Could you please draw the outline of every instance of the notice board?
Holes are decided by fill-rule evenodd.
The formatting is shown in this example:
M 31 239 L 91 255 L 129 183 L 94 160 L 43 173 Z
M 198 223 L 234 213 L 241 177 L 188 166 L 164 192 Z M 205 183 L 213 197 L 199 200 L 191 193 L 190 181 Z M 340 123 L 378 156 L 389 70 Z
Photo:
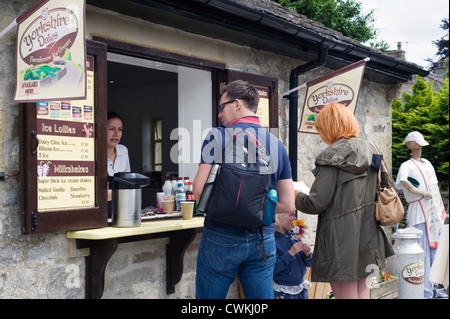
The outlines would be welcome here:
M 38 187 L 37 191 L 38 211 L 51 210 L 85 208 L 95 206 L 95 162 L 96 158 L 95 147 L 94 115 L 95 111 L 94 98 L 94 60 L 92 56 L 87 56 L 87 100 L 38 102 L 36 106 L 37 118 L 37 134 L 39 141 L 37 152 L 37 179 Z
M 85 100 L 73 100 L 51 101 L 20 104 L 22 122 L 21 133 L 21 178 L 22 234 L 93 228 L 107 225 L 106 180 L 107 176 L 106 163 L 106 45 L 92 41 L 87 41 L 87 57 L 86 61 L 87 79 L 87 94 Z
M 258 91 L 260 98 L 256 115 L 260 118 L 261 125 L 267 129 L 276 136 L 278 136 L 278 79 L 257 74 L 246 73 L 244 72 L 232 70 L 224 70 L 221 75 L 221 85 L 237 80 L 241 80 L 246 81 L 253 85 Z M 220 99 L 220 95 L 217 96 L 217 104 Z M 215 116 L 216 120 L 217 116 Z

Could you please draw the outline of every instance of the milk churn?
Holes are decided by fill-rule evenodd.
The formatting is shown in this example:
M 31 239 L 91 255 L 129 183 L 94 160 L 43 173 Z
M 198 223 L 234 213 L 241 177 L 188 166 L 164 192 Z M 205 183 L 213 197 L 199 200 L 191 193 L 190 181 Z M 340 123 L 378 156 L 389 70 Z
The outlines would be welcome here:
M 135 227 L 141 225 L 141 217 L 142 187 L 146 186 L 150 184 L 150 179 L 146 176 L 135 173 L 125 173 L 117 173 L 113 176 L 108 178 L 112 186 L 113 193 L 112 194 L 113 207 L 112 218 L 112 226 L 117 227 Z
M 405 229 L 399 229 L 391 236 L 395 240 L 394 247 L 395 255 L 388 258 L 388 271 L 393 275 L 399 277 L 398 299 L 424 299 L 424 252 L 417 240 L 422 235 L 422 231 L 413 227 L 410 227 Z

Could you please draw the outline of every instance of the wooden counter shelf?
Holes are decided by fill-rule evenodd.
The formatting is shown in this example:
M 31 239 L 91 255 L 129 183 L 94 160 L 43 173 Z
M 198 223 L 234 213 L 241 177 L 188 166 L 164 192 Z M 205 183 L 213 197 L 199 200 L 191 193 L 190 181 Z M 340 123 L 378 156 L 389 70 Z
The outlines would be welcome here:
M 171 294 L 175 292 L 175 286 L 181 279 L 183 271 L 183 264 L 184 254 L 187 248 L 194 239 L 196 234 L 202 230 L 204 221 L 204 217 L 195 217 L 190 220 L 172 219 L 144 222 L 138 227 L 105 227 L 93 229 L 73 231 L 67 231 L 67 238 L 75 239 L 77 244 L 77 248 L 90 248 L 90 254 L 86 258 L 86 279 L 85 290 L 86 298 L 91 299 L 96 299 L 101 298 L 104 288 L 105 271 L 107 263 L 116 250 L 119 243 L 145 240 L 158 238 L 169 237 L 169 242 L 166 246 L 166 290 L 167 294 Z

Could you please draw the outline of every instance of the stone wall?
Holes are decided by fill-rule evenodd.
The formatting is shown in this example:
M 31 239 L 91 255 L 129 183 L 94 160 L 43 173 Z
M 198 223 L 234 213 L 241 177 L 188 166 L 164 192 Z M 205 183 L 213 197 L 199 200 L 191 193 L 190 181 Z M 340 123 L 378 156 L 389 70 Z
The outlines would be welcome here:
M 0 298 L 84 298 L 84 277 L 85 259 L 82 253 L 77 257 L 68 257 L 72 245 L 64 233 L 40 235 L 20 235 L 20 203 L 19 184 L 17 178 L 10 178 L 0 184 Z M 279 93 L 289 90 L 289 71 L 306 62 L 282 56 L 188 33 L 87 6 L 87 35 L 97 34 L 201 58 L 224 62 L 231 69 L 266 75 L 279 78 Z M 197 253 L 201 235 L 198 235 L 185 254 L 183 277 L 172 295 L 165 295 L 165 247 L 168 239 L 158 239 L 132 243 L 121 244 L 111 259 L 106 270 L 104 298 L 195 298 L 195 274 Z M 10 31 L 0 42 L 0 170 L 12 175 L 19 171 L 19 139 L 18 106 L 11 103 L 14 89 L 15 31 Z M 375 83 L 364 80 L 356 115 L 361 126 L 362 136 L 376 142 L 390 161 L 391 140 L 390 102 L 398 93 L 398 88 Z M 299 178 L 311 186 L 313 177 L 310 171 L 314 166 L 314 159 L 325 146 L 316 135 L 298 133 Z M 6 26 L 35 2 L 34 0 L 7 0 L 0 3 L 0 30 Z M 289 125 L 288 114 L 288 100 L 279 98 L 279 137 L 287 146 Z M 299 83 L 305 82 L 332 71 L 322 67 L 300 77 Z M 304 216 L 309 229 L 305 241 L 314 244 L 315 217 Z M 239 292 L 235 282 L 229 292 L 228 298 L 238 298 Z M 299 106 L 303 105 L 304 92 L 300 91 Z
M 105 287 L 103 298 L 141 298 L 149 299 L 164 298 L 168 299 L 179 298 L 195 298 L 195 288 L 196 260 L 199 243 L 202 235 L 198 234 L 185 253 L 183 275 L 181 281 L 176 286 L 174 294 L 166 295 L 166 271 L 165 248 L 169 238 L 156 239 L 138 242 L 120 244 L 117 250 L 108 263 L 105 275 Z M 237 288 L 234 289 L 235 294 L 230 297 L 236 297 L 237 293 Z

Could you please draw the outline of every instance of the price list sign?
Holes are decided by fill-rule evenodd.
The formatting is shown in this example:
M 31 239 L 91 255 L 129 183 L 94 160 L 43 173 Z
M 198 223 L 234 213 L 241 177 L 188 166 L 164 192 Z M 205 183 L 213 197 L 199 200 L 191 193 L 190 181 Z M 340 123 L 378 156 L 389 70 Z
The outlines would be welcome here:
M 95 159 L 94 104 L 94 88 L 93 57 L 87 57 L 87 95 L 86 100 L 37 102 L 37 131 L 39 142 L 37 149 L 37 187 L 38 211 L 45 211 L 95 207 Z
M 269 89 L 264 87 L 260 87 L 256 86 L 260 98 L 258 106 L 258 110 L 256 114 L 260 119 L 260 122 L 262 126 L 268 130 L 270 129 L 269 118 L 270 117 L 269 110 Z

